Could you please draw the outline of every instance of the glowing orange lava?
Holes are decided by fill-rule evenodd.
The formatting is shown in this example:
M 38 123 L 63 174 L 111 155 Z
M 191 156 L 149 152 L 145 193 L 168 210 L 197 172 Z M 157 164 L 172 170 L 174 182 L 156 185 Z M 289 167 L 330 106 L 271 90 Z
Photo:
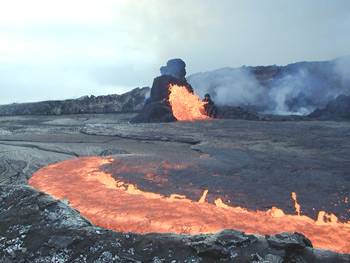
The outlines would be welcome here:
M 186 87 L 182 86 L 174 85 L 169 86 L 170 93 L 169 97 L 169 101 L 172 107 L 173 114 L 177 120 L 182 121 L 191 121 L 198 120 L 211 119 L 205 113 L 204 104 L 205 106 L 206 102 L 201 101 L 198 96 L 189 92 Z
M 157 232 L 169 232 L 190 234 L 216 232 L 222 229 L 231 228 L 254 234 L 274 234 L 282 232 L 300 232 L 307 236 L 312 242 L 315 247 L 346 253 L 350 253 L 350 223 L 339 223 L 335 215 L 329 215 L 324 212 L 320 212 L 317 221 L 302 215 L 287 215 L 281 210 L 274 207 L 267 211 L 249 211 L 240 207 L 232 207 L 226 204 L 219 198 L 215 201 L 215 205 L 206 202 L 207 189 L 198 202 L 191 201 L 186 196 L 174 194 L 169 197 L 165 197 L 159 194 L 140 191 L 135 185 L 129 184 L 127 188 L 123 182 L 115 180 L 111 175 L 99 170 L 100 166 L 114 160 L 111 159 L 102 159 L 98 157 L 85 157 L 65 161 L 45 167 L 36 172 L 29 181 L 32 186 L 57 198 L 70 200 L 70 205 L 81 212 L 81 214 L 89 219 L 96 225 L 120 231 L 129 231 L 142 233 Z M 294 192 L 292 196 L 297 210 L 301 207 L 297 202 L 297 197 Z

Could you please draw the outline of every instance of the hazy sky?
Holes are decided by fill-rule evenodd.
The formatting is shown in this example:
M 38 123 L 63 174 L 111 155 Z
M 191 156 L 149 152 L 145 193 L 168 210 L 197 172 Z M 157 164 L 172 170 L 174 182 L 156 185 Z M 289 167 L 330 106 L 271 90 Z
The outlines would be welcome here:
M 283 65 L 300 61 L 328 60 L 341 56 L 350 54 L 350 0 L 157 0 L 22 0 L 0 0 L 0 104 L 40 100 L 76 98 L 85 95 L 101 95 L 113 93 L 122 93 L 138 86 L 151 86 L 154 77 L 159 76 L 159 69 L 168 59 L 180 57 L 186 62 L 188 74 L 225 67 L 239 67 L 243 65 Z

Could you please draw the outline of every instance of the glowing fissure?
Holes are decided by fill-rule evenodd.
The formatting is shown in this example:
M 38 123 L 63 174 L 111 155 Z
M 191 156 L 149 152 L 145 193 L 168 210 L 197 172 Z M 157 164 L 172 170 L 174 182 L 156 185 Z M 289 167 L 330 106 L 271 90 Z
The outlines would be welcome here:
M 204 106 L 206 102 L 201 101 L 198 96 L 189 92 L 186 87 L 182 86 L 174 85 L 169 86 L 170 93 L 169 97 L 169 101 L 171 105 L 173 114 L 177 120 L 182 121 L 192 121 L 199 120 L 210 119 L 205 112 Z
M 41 169 L 33 175 L 29 182 L 32 186 L 57 198 L 70 200 L 70 205 L 81 212 L 81 214 L 91 220 L 96 225 L 120 231 L 129 231 L 142 233 L 157 232 L 169 232 L 190 234 L 216 232 L 222 229 L 231 228 L 254 234 L 274 234 L 282 232 L 299 232 L 305 234 L 312 242 L 315 247 L 333 250 L 344 253 L 350 253 L 350 223 L 340 223 L 335 215 L 320 211 L 317 221 L 300 214 L 300 206 L 297 202 L 296 194 L 292 193 L 298 215 L 287 215 L 280 209 L 274 207 L 267 211 L 249 211 L 240 207 L 232 207 L 226 204 L 219 198 L 215 201 L 215 205 L 207 203 L 205 199 L 208 192 L 206 189 L 197 203 L 182 195 L 174 194 L 168 197 L 155 193 L 141 191 L 134 185 L 115 180 L 111 175 L 99 170 L 99 166 L 114 161 L 110 159 L 102 159 L 98 157 L 85 157 L 70 160 L 48 166 Z
M 296 197 L 297 199 L 296 193 L 294 192 L 292 192 L 292 199 L 293 199 L 295 204 L 294 204 L 296 212 L 297 212 L 298 216 L 300 216 L 300 205 L 298 203 Z

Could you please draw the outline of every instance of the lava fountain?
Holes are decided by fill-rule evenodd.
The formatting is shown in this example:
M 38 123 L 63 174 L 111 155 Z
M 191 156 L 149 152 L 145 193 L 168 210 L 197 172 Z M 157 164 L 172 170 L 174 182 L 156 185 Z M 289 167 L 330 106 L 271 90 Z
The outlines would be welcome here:
M 169 101 L 171 105 L 173 114 L 177 120 L 182 121 L 190 121 L 199 120 L 210 119 L 210 117 L 206 115 L 204 105 L 207 103 L 200 100 L 198 96 L 194 94 L 189 92 L 185 86 L 174 85 L 170 84 L 169 87 L 170 94 L 169 97 Z
M 136 116 L 131 119 L 131 123 L 163 122 L 185 121 L 189 121 L 209 119 L 204 106 L 207 103 L 202 101 L 195 95 L 192 87 L 187 81 L 185 77 L 186 73 L 184 60 L 178 59 L 172 59 L 167 62 L 167 65 L 160 68 L 161 76 L 156 77 L 153 81 L 150 96 L 146 101 L 142 109 Z
M 346 223 L 338 222 L 337 217 L 320 211 L 317 221 L 300 214 L 300 206 L 297 201 L 297 193 L 292 193 L 298 215 L 287 215 L 280 209 L 273 207 L 267 211 L 249 211 L 243 208 L 226 205 L 219 197 L 213 204 L 206 202 L 208 191 L 204 191 L 198 201 L 194 201 L 183 195 L 173 194 L 166 196 L 157 193 L 142 191 L 134 184 L 117 180 L 110 174 L 103 171 L 103 167 L 114 162 L 119 161 L 110 158 L 104 159 L 97 157 L 85 157 L 65 161 L 45 167 L 36 172 L 29 181 L 32 186 L 47 193 L 59 199 L 68 199 L 72 207 L 80 211 L 82 215 L 89 219 L 96 225 L 119 231 L 129 231 L 141 233 L 158 232 L 169 232 L 190 234 L 216 232 L 222 229 L 231 228 L 254 234 L 270 235 L 282 232 L 299 232 L 305 234 L 312 242 L 315 247 L 346 253 L 350 253 L 350 222 Z M 163 181 L 154 177 L 153 167 L 144 166 L 142 173 L 151 180 Z M 130 173 L 136 171 L 132 167 L 117 162 L 120 172 Z M 163 166 L 165 173 L 170 164 L 158 164 Z

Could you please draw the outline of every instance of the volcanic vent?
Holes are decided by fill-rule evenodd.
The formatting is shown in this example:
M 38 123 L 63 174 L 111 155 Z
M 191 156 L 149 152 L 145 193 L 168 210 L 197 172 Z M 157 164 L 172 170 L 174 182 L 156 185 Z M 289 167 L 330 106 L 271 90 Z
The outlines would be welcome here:
M 179 120 L 191 120 L 209 119 L 203 106 L 207 103 L 202 101 L 195 95 L 192 86 L 187 81 L 185 77 L 186 75 L 186 65 L 184 61 L 178 58 L 176 59 L 172 59 L 167 62 L 167 65 L 160 68 L 161 76 L 155 78 L 152 87 L 150 97 L 146 102 L 140 113 L 130 121 L 134 123 L 163 122 L 171 122 Z

